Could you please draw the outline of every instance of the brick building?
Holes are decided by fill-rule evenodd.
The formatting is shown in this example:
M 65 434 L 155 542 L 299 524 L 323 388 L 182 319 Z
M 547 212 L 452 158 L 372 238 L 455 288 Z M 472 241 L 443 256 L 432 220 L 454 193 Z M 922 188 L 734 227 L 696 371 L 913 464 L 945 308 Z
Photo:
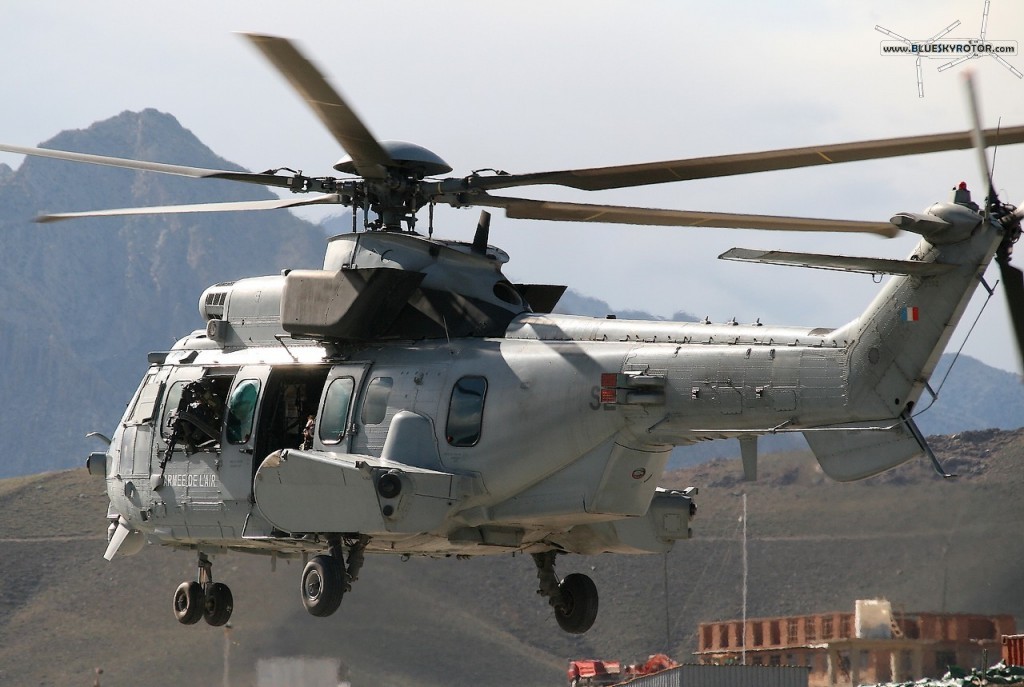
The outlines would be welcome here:
M 1001 636 L 1015 634 L 1015 622 L 1011 615 L 992 616 L 922 612 L 892 612 L 889 602 L 878 600 L 857 601 L 855 611 L 769 618 L 747 619 L 745 627 L 741 620 L 704 623 L 699 625 L 699 650 L 695 653 L 701 663 L 742 663 L 753 665 L 797 665 L 811 668 L 809 683 L 812 687 L 915 680 L 927 677 L 941 677 L 952 664 L 966 669 L 986 668 L 1000 659 Z

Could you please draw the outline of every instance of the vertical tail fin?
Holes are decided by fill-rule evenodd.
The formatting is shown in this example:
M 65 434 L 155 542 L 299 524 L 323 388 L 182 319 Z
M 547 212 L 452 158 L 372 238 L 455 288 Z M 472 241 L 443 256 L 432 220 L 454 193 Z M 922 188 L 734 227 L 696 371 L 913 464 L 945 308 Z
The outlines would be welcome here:
M 903 276 L 892 278 L 861 316 L 835 333 L 836 337 L 850 341 L 850 400 L 852 409 L 866 420 L 899 417 L 908 406 L 917 400 L 979 283 L 1001 240 L 999 226 L 984 221 L 975 210 L 960 204 L 945 203 L 933 206 L 926 215 L 901 214 L 892 220 L 900 227 L 924 235 L 910 259 L 949 265 L 951 269 L 942 274 L 926 276 Z
M 849 342 L 848 409 L 854 422 L 849 429 L 804 432 L 806 439 L 826 474 L 841 481 L 863 478 L 887 470 L 929 450 L 911 423 L 910 410 L 917 401 L 1003 237 L 999 225 L 984 219 L 969 202 L 935 204 L 923 215 L 905 213 L 892 218 L 895 225 L 923 236 L 910 259 L 950 265 L 949 271 L 925 276 L 898 276 L 889 281 L 862 315 L 834 333 L 836 340 Z

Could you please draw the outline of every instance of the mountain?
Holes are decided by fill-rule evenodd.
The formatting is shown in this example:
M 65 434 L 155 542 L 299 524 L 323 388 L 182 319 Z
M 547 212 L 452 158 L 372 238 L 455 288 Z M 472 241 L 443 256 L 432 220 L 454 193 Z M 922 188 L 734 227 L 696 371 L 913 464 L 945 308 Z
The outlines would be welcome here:
M 1011 429 L 1024 426 L 1024 386 L 1018 376 L 990 367 L 971 357 L 946 353 L 942 358 L 932 378 L 931 385 L 938 393 L 938 400 L 928 409 L 928 393 L 918 402 L 918 423 L 925 434 L 953 434 L 961 431 L 991 428 Z M 948 378 L 942 383 L 948 372 Z
M 842 484 L 826 479 L 809 454 L 784 454 L 764 463 L 759 482 L 741 483 L 742 468 L 737 460 L 716 460 L 664 476 L 665 487 L 698 486 L 692 540 L 678 542 L 669 555 L 559 557 L 558 572 L 587 571 L 601 592 L 600 611 L 593 630 L 579 637 L 563 634 L 536 589 L 535 569 L 529 557 L 508 555 L 468 560 L 370 556 L 337 615 L 313 619 L 302 609 L 298 592 L 301 564 L 242 554 L 215 555 L 214 575 L 231 586 L 236 604 L 230 629 L 178 625 L 171 614 L 173 588 L 195 574 L 195 555 L 148 546 L 135 556 L 103 560 L 106 500 L 101 481 L 79 469 L 0 480 L 0 685 L 92 684 L 96 667 L 103 668 L 103 687 L 138 685 L 223 684 L 224 665 L 230 665 L 230 685 L 254 685 L 257 658 L 293 656 L 336 657 L 353 686 L 427 687 L 564 685 L 567 659 L 597 657 L 634 661 L 661 650 L 682 661 L 696 649 L 698 622 L 741 618 L 743 578 L 742 494 L 747 496 L 748 617 L 852 610 L 856 598 L 886 597 L 898 611 L 1009 613 L 1024 623 L 1024 588 L 1019 582 L 1024 543 L 1018 528 L 1024 520 L 1024 431 L 992 431 L 931 438 L 940 459 L 959 479 L 941 480 L 923 458 L 863 482 Z
M 605 301 L 584 295 L 570 288 L 565 293 L 554 310 L 557 313 L 588 316 L 593 317 L 605 317 L 611 315 L 621 319 L 656 320 L 663 320 L 685 322 L 698 320 L 694 316 L 683 311 L 678 311 L 669 318 L 660 317 L 644 311 L 632 309 L 626 310 L 613 310 Z
M 284 268 L 315 268 L 322 265 L 323 231 L 286 213 L 226 213 L 95 219 L 41 225 L 31 222 L 39 213 L 117 207 L 273 198 L 263 187 L 213 180 L 200 180 L 29 157 L 15 172 L 0 170 L 0 230 L 8 253 L 0 277 L 0 355 L 6 364 L 0 369 L 0 445 L 4 453 L 0 475 L 16 475 L 82 464 L 88 450 L 100 447 L 83 439 L 90 430 L 109 433 L 146 369 L 146 352 L 167 349 L 176 339 L 201 326 L 197 300 L 206 286 L 247 276 L 275 273 Z M 68 150 L 223 169 L 240 169 L 215 155 L 170 115 L 147 110 L 124 113 L 81 130 L 63 132 L 41 145 Z

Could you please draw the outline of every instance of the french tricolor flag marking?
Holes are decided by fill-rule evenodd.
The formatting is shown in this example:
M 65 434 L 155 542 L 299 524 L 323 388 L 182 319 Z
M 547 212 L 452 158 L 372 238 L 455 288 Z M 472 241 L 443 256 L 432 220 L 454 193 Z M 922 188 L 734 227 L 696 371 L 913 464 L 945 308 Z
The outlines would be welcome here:
M 909 306 L 901 309 L 900 314 L 901 320 L 905 322 L 913 322 L 918 321 L 920 316 L 918 307 L 914 306 Z

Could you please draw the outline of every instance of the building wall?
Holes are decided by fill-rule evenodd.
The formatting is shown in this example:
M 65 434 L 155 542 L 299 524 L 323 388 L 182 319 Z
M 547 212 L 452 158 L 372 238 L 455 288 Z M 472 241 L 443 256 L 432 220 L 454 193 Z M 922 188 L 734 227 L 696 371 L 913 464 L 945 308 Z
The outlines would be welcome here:
M 754 619 L 746 621 L 746 649 L 801 647 L 830 640 L 853 638 L 854 614 L 833 613 Z M 914 639 L 965 642 L 973 640 L 998 640 L 1001 636 L 1015 634 L 1015 621 L 1011 615 L 989 616 L 970 614 L 913 613 L 909 614 L 896 614 L 896 622 L 903 637 Z M 744 645 L 744 625 L 742 621 L 732 620 L 720 622 L 701 623 L 699 627 L 699 652 L 741 649 Z
M 986 616 L 973 614 L 916 613 L 893 614 L 897 626 L 891 639 L 861 639 L 854 636 L 854 613 L 826 613 L 798 616 L 751 619 L 745 623 L 734 620 L 700 624 L 698 658 L 703 663 L 739 663 L 744 660 L 744 627 L 746 631 L 745 660 L 746 665 L 781 666 L 801 666 L 810 669 L 809 683 L 812 687 L 863 682 L 909 681 L 927 677 L 940 677 L 951 664 L 967 669 L 988 667 L 1000 658 L 1001 636 L 1015 634 L 1015 622 L 1011 615 Z

